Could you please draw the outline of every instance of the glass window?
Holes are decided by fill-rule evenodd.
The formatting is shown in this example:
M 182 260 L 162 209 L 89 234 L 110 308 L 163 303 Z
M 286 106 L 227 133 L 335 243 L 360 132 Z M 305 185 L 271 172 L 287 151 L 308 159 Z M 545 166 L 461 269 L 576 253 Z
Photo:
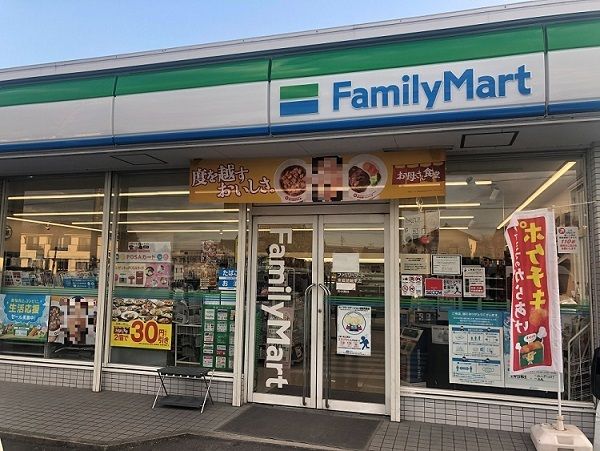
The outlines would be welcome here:
M 96 307 L 98 294 L 98 277 L 100 262 L 104 175 L 86 175 L 86 177 L 34 177 L 8 180 L 7 218 L 4 242 L 4 258 L 2 284 L 0 291 L 0 354 L 7 355 L 42 357 L 53 359 L 93 360 L 95 337 Z
M 451 159 L 447 162 L 446 197 L 401 201 L 400 213 L 401 275 L 401 380 L 404 385 L 430 388 L 485 392 L 555 398 L 557 383 L 554 374 L 538 372 L 522 376 L 511 376 L 508 371 L 508 363 L 512 262 L 504 237 L 505 221 L 516 209 L 554 208 L 557 227 L 571 227 L 577 241 L 571 252 L 558 252 L 558 263 L 564 358 L 564 398 L 576 401 L 591 401 L 589 373 L 591 354 L 589 255 L 586 200 L 582 162 L 571 159 L 557 158 L 522 159 L 511 157 Z M 494 332 L 481 343 L 480 351 L 502 355 L 502 363 L 497 365 L 467 365 L 454 371 L 450 364 L 452 355 L 462 352 L 460 339 L 449 333 L 449 323 L 462 325 L 455 315 L 457 311 L 477 316 L 491 312 L 495 322 Z M 471 372 L 463 377 L 459 370 Z
M 232 371 L 234 350 L 234 329 L 237 269 L 236 255 L 239 218 L 238 205 L 210 204 L 190 204 L 188 197 L 188 171 L 178 171 L 169 173 L 133 174 L 122 176 L 119 181 L 118 216 L 113 281 L 110 339 L 111 346 L 110 361 L 114 363 L 156 366 L 175 365 L 199 365 L 223 371 Z

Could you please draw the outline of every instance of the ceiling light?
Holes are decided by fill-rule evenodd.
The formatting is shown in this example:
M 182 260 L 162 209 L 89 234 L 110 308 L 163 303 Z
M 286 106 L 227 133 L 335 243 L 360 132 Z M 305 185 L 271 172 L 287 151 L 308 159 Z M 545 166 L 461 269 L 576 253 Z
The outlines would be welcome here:
M 479 207 L 481 204 L 478 202 L 471 203 L 454 203 L 432 204 L 409 204 L 399 205 L 399 208 L 456 208 Z
M 159 220 L 137 221 L 119 221 L 118 224 L 121 225 L 131 225 L 154 224 L 183 224 L 206 223 L 236 223 L 239 221 L 236 219 L 232 219 L 230 220 Z M 89 222 L 84 221 L 80 222 L 72 222 L 72 224 L 77 225 L 85 225 L 102 224 L 102 222 L 96 221 L 91 221 Z
M 440 216 L 440 219 L 472 219 L 475 217 L 471 215 L 458 215 L 456 216 Z
M 237 232 L 239 229 L 171 229 L 157 229 L 153 230 L 128 230 L 127 233 L 210 233 L 231 232 Z
M 97 229 L 72 225 L 50 222 L 41 221 L 28 219 L 12 217 L 8 216 L 7 219 L 10 220 L 31 223 L 38 224 L 46 226 L 54 226 L 75 229 L 93 231 L 97 232 L 101 232 L 101 230 Z
M 358 227 L 354 228 L 326 228 L 323 230 L 327 232 L 332 231 L 336 231 L 334 232 L 341 231 L 384 231 L 384 227 Z
M 460 227 L 440 227 L 440 230 L 468 230 L 468 228 L 467 226 L 464 226 Z
M 210 208 L 205 209 L 189 209 L 167 210 L 130 210 L 120 211 L 119 214 L 165 214 L 188 213 L 213 213 L 218 212 L 235 213 L 239 212 L 239 209 Z
M 178 191 L 165 191 L 143 192 L 118 193 L 118 197 L 141 197 L 164 196 L 172 196 L 185 195 L 189 195 L 189 190 L 182 190 Z
M 445 184 L 447 186 L 467 186 L 469 183 L 466 181 L 446 181 Z M 479 186 L 482 185 L 491 185 L 493 182 L 490 180 L 475 180 L 474 183 Z
M 570 169 L 577 163 L 573 161 L 567 162 L 547 180 L 532 194 L 520 205 L 505 219 L 497 226 L 497 229 L 500 229 L 506 225 L 510 220 L 514 214 L 524 209 L 539 196 L 548 188 Z
M 39 195 L 17 196 L 9 196 L 7 200 L 41 200 L 64 199 L 74 199 L 97 198 L 104 197 L 104 194 L 100 193 L 93 194 L 73 194 L 51 195 Z
M 88 211 L 84 212 L 50 212 L 28 213 L 13 213 L 13 216 L 26 217 L 31 217 L 54 216 L 72 216 L 97 215 L 102 216 L 102 211 Z

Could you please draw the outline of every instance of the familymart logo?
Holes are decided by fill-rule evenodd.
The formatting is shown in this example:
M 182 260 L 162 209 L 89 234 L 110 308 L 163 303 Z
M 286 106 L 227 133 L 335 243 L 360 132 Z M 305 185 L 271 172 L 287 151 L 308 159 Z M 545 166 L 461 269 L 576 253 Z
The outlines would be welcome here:
M 319 92 L 319 83 L 312 83 L 306 84 L 280 87 L 280 116 L 290 116 L 310 114 L 314 114 L 319 112 L 319 102 L 318 98 Z

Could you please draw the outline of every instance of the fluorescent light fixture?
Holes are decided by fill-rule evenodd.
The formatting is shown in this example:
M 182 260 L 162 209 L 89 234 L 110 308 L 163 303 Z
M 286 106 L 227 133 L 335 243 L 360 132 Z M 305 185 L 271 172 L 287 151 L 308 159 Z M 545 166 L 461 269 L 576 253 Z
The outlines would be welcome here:
M 324 231 L 328 232 L 330 231 L 334 232 L 343 231 L 384 231 L 384 227 L 356 227 L 354 228 L 324 228 Z
M 384 258 L 359 258 L 359 263 L 383 263 L 385 262 Z M 326 263 L 331 263 L 333 262 L 333 258 L 331 257 L 324 257 L 323 260 Z M 311 257 L 301 257 L 299 258 L 305 261 L 310 262 L 314 259 Z
M 96 193 L 94 194 L 73 194 L 51 195 L 37 195 L 15 196 L 9 196 L 8 200 L 43 200 L 66 199 L 77 199 L 96 198 L 100 198 L 105 196 L 101 193 Z
M 473 202 L 471 203 L 454 203 L 432 204 L 419 204 L 421 205 L 413 204 L 407 204 L 399 205 L 399 208 L 460 208 L 479 207 L 481 204 L 478 202 Z
M 208 208 L 206 209 L 188 209 L 166 210 L 132 210 L 120 211 L 119 214 L 166 214 L 189 213 L 213 213 L 218 212 L 235 213 L 239 212 L 239 209 Z
M 497 226 L 498 230 L 505 226 L 510 220 L 514 214 L 526 208 L 530 204 L 563 175 L 577 163 L 574 161 L 567 162 L 548 179 L 532 194 L 520 205 L 505 219 Z
M 72 229 L 85 230 L 97 232 L 101 232 L 101 230 L 97 229 L 72 225 L 50 222 L 34 220 L 21 218 L 11 217 L 10 216 L 6 218 L 9 220 L 38 224 L 46 226 L 52 226 L 68 228 Z
M 461 226 L 457 227 L 440 227 L 440 230 L 468 230 L 468 227 L 466 226 Z
M 155 230 L 128 230 L 127 233 L 211 233 L 232 232 L 237 232 L 239 229 L 157 229 Z
M 102 211 L 92 212 L 86 211 L 88 212 L 52 212 L 30 213 L 14 213 L 13 216 L 26 217 L 34 217 L 55 216 L 84 216 L 97 215 L 102 216 Z
M 466 181 L 446 181 L 445 184 L 447 186 L 467 186 L 470 184 Z M 490 180 L 475 180 L 474 183 L 479 186 L 484 185 L 491 185 L 493 182 Z
M 457 215 L 455 216 L 440 216 L 440 219 L 472 219 L 475 217 L 471 215 Z
M 312 228 L 300 229 L 291 228 L 292 232 L 312 232 L 313 230 Z M 258 231 L 261 232 L 271 232 L 271 229 L 259 228 Z
M 450 216 L 440 216 L 440 219 L 472 219 L 475 217 L 471 215 L 452 215 Z M 402 216 L 399 217 L 400 221 L 406 219 Z
M 130 225 L 155 224 L 184 224 L 207 223 L 236 223 L 239 221 L 236 219 L 232 219 L 230 220 L 159 220 L 137 221 L 119 221 L 119 225 L 125 224 Z M 90 225 L 103 224 L 99 221 L 82 221 L 80 222 L 72 222 L 72 224 L 77 225 Z
M 119 193 L 119 197 L 142 197 L 165 196 L 170 196 L 189 195 L 189 190 L 182 190 L 178 191 L 165 191 L 143 192 Z
M 239 212 L 239 209 L 222 209 L 224 208 L 212 209 L 208 208 L 206 209 L 188 209 L 166 210 L 134 210 L 120 211 L 119 214 L 176 214 L 181 213 L 185 214 L 190 213 L 214 213 L 218 212 L 225 213 L 235 213 Z M 14 216 L 30 217 L 51 216 L 77 216 L 102 215 L 102 211 L 93 212 L 95 211 L 76 212 L 53 212 L 19 213 L 13 213 Z

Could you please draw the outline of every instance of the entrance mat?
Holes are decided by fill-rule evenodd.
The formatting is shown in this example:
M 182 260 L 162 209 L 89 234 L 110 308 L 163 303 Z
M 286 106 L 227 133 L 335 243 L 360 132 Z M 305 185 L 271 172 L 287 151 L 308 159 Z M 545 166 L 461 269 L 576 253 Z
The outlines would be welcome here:
M 316 411 L 312 409 L 283 408 L 253 405 L 218 429 L 222 431 L 243 435 L 280 440 L 357 450 L 363 450 L 367 445 L 381 420 L 326 412 Z

